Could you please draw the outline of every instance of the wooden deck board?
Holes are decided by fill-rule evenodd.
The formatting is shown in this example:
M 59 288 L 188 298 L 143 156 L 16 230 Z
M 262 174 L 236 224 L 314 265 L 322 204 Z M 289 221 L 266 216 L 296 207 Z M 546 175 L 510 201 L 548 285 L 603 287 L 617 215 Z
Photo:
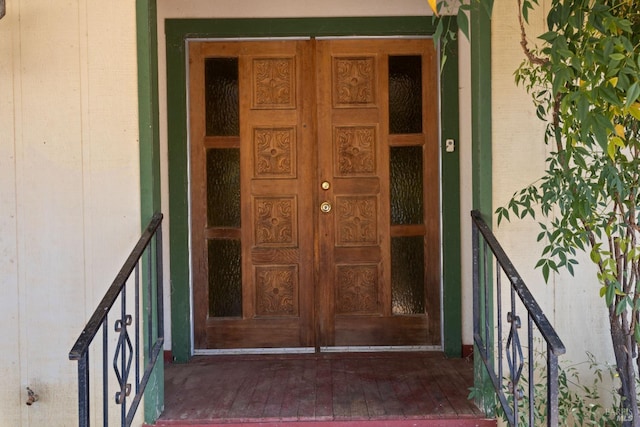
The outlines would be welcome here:
M 468 388 L 472 386 L 473 364 L 465 359 L 447 359 L 439 352 L 390 352 L 385 353 L 329 353 L 282 355 L 197 356 L 188 364 L 170 364 L 165 367 L 165 410 L 158 422 L 177 420 L 188 421 L 192 423 L 224 422 L 293 421 L 338 421 L 412 419 L 477 418 L 484 415 L 468 398 Z

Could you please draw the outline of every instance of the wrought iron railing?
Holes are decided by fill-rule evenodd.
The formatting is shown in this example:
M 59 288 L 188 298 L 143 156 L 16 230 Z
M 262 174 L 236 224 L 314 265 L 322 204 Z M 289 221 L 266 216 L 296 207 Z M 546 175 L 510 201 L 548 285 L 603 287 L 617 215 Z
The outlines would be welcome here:
M 101 387 L 102 425 L 109 426 L 109 412 L 115 412 L 122 426 L 130 426 L 140 403 L 146 386 L 158 358 L 162 351 L 164 339 L 163 322 L 162 267 L 162 243 L 161 224 L 163 215 L 156 212 L 83 330 L 69 354 L 69 359 L 78 361 L 78 395 L 79 427 L 90 427 L 90 378 L 96 379 L 98 391 Z M 89 364 L 90 353 L 101 355 L 101 369 Z M 102 332 L 101 345 L 91 346 L 101 328 Z M 115 385 L 115 392 L 110 397 L 109 384 Z M 110 324 L 114 329 L 114 337 L 109 336 Z M 113 310 L 116 319 L 108 320 Z M 95 403 L 96 411 L 100 411 L 100 403 Z M 147 326 L 144 332 L 143 323 Z
M 474 342 L 492 383 L 506 419 L 512 427 L 519 425 L 521 419 L 526 419 L 529 426 L 540 425 L 540 420 L 535 420 L 536 412 L 542 406 L 546 406 L 544 417 L 548 426 L 558 426 L 558 373 L 558 357 L 566 352 L 564 345 L 490 229 L 477 211 L 472 211 L 473 271 Z M 542 346 L 541 351 L 546 357 L 545 372 L 534 372 L 536 345 Z M 546 405 L 537 405 L 536 399 L 540 394 L 535 391 L 536 382 L 546 380 Z M 522 323 L 518 309 L 522 310 L 526 318 L 526 345 L 521 342 L 520 332 Z M 509 292 L 506 317 L 503 306 L 503 292 Z M 507 291 L 501 282 L 504 275 L 510 283 Z M 527 367 L 526 378 L 522 372 Z M 505 377 L 505 366 L 508 372 Z

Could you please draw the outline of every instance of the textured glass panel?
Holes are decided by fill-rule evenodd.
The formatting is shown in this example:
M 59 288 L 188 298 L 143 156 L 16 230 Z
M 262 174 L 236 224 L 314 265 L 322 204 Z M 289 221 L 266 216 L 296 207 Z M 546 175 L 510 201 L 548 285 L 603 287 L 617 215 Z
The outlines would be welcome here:
M 239 136 L 239 130 L 238 60 L 238 58 L 207 58 L 205 61 L 205 94 L 206 134 L 210 136 Z
M 391 239 L 391 253 L 392 263 L 391 267 L 392 279 L 392 310 L 393 314 L 424 314 L 425 310 L 424 267 L 424 240 L 422 236 L 416 236 L 412 237 L 395 237 Z
M 208 149 L 206 157 L 207 192 L 207 221 L 209 227 L 230 227 L 239 228 L 241 223 L 240 188 L 240 151 L 236 148 L 229 149 Z
M 401 134 L 422 133 L 422 83 L 421 56 L 389 56 L 389 125 L 391 134 Z
M 423 224 L 423 155 L 421 146 L 408 146 L 406 147 L 390 147 L 390 153 L 391 221 L 392 225 Z
M 242 315 L 242 295 L 241 252 L 241 245 L 239 240 L 235 240 L 214 239 L 208 241 L 209 310 L 209 317 L 238 317 Z

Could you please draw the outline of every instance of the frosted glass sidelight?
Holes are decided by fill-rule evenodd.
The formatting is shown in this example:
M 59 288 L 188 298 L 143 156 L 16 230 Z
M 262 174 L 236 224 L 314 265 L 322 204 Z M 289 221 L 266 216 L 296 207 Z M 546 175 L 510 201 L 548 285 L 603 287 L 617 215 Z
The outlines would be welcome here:
M 424 240 L 423 236 L 413 236 L 411 237 L 395 237 L 391 239 L 391 253 L 392 263 L 391 267 L 392 283 L 392 311 L 394 315 L 425 314 Z
M 405 147 L 390 147 L 390 185 L 391 225 L 397 225 L 422 224 L 424 204 L 423 199 L 423 154 L 421 146 L 409 146 Z
M 422 132 L 422 71 L 421 56 L 390 56 L 388 61 L 389 63 L 389 125 L 391 134 L 416 134 Z
M 211 136 L 239 136 L 239 93 L 238 58 L 206 58 L 205 63 L 205 93 L 206 135 Z
M 241 224 L 240 178 L 240 150 L 235 148 L 227 149 L 208 149 L 206 154 L 207 196 L 207 221 L 209 227 L 226 227 L 239 228 Z
M 209 317 L 238 317 L 242 316 L 242 303 L 241 244 L 239 240 L 217 239 L 208 240 L 208 263 L 209 275 L 208 273 L 209 313 Z

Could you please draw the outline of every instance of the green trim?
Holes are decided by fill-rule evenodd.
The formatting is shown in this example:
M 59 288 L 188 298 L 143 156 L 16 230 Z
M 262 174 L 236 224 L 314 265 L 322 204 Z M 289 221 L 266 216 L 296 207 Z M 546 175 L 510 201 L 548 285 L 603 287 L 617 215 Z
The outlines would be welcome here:
M 443 298 L 444 350 L 447 357 L 461 357 L 462 350 L 461 281 L 461 241 L 460 218 L 460 176 L 459 103 L 458 90 L 459 86 L 458 73 L 458 40 L 447 43 L 444 55 L 446 59 L 441 75 L 441 123 L 442 195 L 442 229 L 447 231 L 443 235 L 442 244 Z M 455 146 L 455 151 L 446 153 L 445 140 L 453 139 Z M 456 22 L 452 19 L 449 25 L 450 31 L 457 32 Z
M 483 9 L 472 14 L 471 58 L 472 116 L 472 149 L 473 209 L 480 211 L 487 224 L 491 225 L 492 205 L 492 112 L 491 47 L 491 21 Z
M 140 170 L 141 204 L 141 224 L 144 229 L 154 213 L 161 211 L 160 166 L 158 96 L 157 69 L 158 71 L 156 13 L 156 0 L 136 0 L 138 83 L 139 136 Z M 164 407 L 164 373 L 163 358 L 159 357 L 145 390 L 144 410 L 146 422 L 155 422 Z M 145 307 L 152 299 L 145 288 L 143 295 L 143 303 Z M 158 325 L 154 323 L 149 325 L 145 316 L 143 326 L 146 331 L 150 328 L 157 329 Z M 144 354 L 149 355 L 150 345 L 145 332 Z M 156 281 L 155 286 L 163 286 Z
M 377 36 L 419 35 L 432 36 L 436 28 L 431 17 L 374 17 L 370 18 L 335 18 L 267 19 L 170 19 L 165 22 L 168 85 L 167 91 L 169 176 L 170 248 L 172 294 L 172 352 L 177 362 L 187 362 L 191 355 L 189 268 L 187 137 L 187 119 L 185 38 L 264 37 Z M 443 190 L 450 194 L 443 202 L 443 220 L 446 219 L 448 242 L 443 246 L 444 265 L 453 270 L 444 277 L 444 345 L 446 355 L 459 357 L 461 344 L 460 256 L 459 185 L 459 161 L 457 152 L 443 161 Z M 448 113 L 442 118 L 443 131 L 458 141 L 458 109 L 457 55 L 452 54 L 445 66 L 452 75 L 442 76 L 442 86 L 448 95 L 442 97 L 442 111 Z M 457 238 L 451 239 L 451 230 Z
M 435 31 L 435 26 L 430 17 L 369 17 L 365 18 L 286 18 L 264 19 L 167 19 L 165 25 L 165 31 L 167 42 L 182 44 L 185 38 L 210 37 L 214 38 L 237 37 L 312 37 L 335 36 L 390 36 L 413 35 L 432 35 Z
M 472 124 L 472 165 L 473 193 L 473 209 L 479 210 L 490 227 L 492 223 L 492 110 L 491 85 L 491 19 L 478 1 L 471 11 L 471 60 Z M 492 403 L 495 397 L 491 381 L 480 357 L 475 357 L 474 362 L 474 370 L 475 374 L 474 387 L 480 391 L 477 403 L 490 417 L 494 409 Z M 490 322 L 490 330 L 493 330 L 493 315 L 487 319 L 481 318 L 481 323 Z M 489 301 L 493 301 L 491 287 L 480 291 L 489 293 Z M 491 305 L 487 311 L 492 314 L 494 310 Z M 492 278 L 492 269 L 486 273 Z M 487 343 L 489 348 L 493 348 L 491 343 Z M 491 279 L 486 283 L 494 283 Z M 489 337 L 492 343 L 494 337 Z
M 167 90 L 168 167 L 169 205 L 170 263 L 171 267 L 170 280 L 172 284 L 171 301 L 171 320 L 172 354 L 176 362 L 187 362 L 191 355 L 190 307 L 189 272 L 189 230 L 188 195 L 187 127 L 185 49 L 184 40 L 186 30 L 173 28 L 173 20 L 167 20 L 165 24 L 167 73 Z

